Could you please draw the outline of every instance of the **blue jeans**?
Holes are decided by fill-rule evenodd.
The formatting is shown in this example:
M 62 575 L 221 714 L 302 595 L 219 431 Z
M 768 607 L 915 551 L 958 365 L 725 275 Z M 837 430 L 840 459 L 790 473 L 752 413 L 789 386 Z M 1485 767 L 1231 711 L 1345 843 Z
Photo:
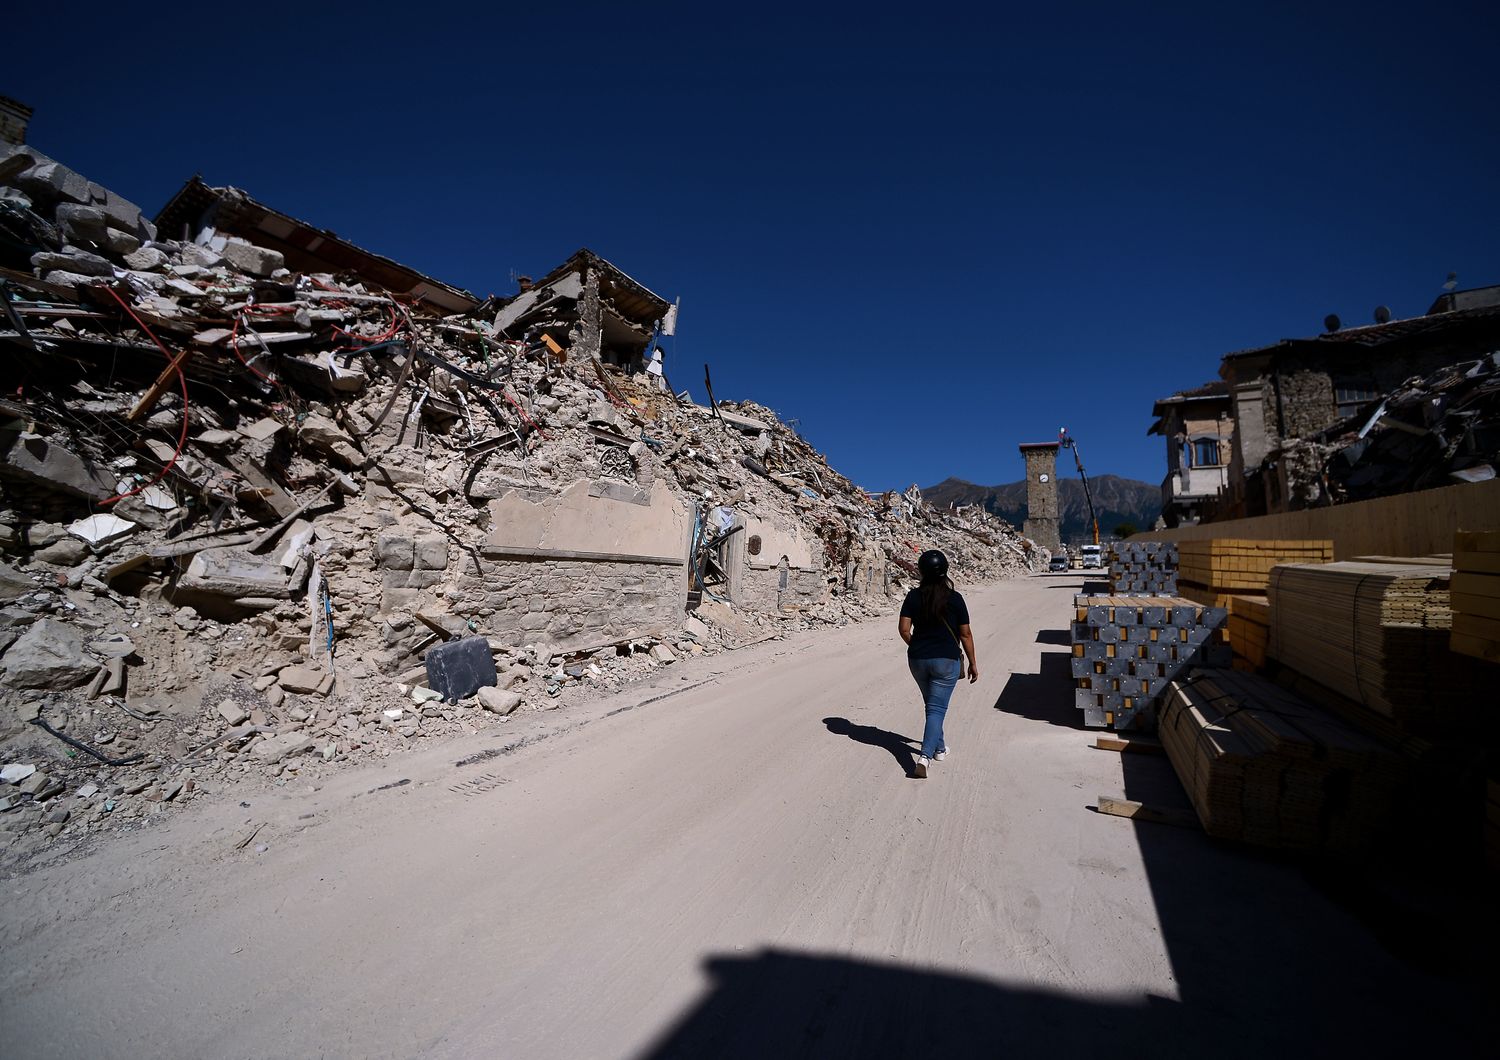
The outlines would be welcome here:
M 960 677 L 961 663 L 958 659 L 936 658 L 932 659 L 909 659 L 910 670 L 919 687 L 924 701 L 926 718 L 921 753 L 930 759 L 938 752 L 946 749 L 943 737 L 943 723 L 950 699 Z

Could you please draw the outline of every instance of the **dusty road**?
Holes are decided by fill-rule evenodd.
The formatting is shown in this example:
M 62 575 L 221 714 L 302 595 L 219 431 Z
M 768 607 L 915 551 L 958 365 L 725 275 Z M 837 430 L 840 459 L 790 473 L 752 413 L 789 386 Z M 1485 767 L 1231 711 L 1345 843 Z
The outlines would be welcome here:
M 1164 761 L 1095 751 L 1075 725 L 1063 646 L 1074 574 L 1015 581 L 969 593 L 984 677 L 957 694 L 947 730 L 954 755 L 925 781 L 907 779 L 907 738 L 920 736 L 920 713 L 892 622 L 820 632 L 666 669 L 658 681 L 581 712 L 531 715 L 528 746 L 500 755 L 504 740 L 482 736 L 347 774 L 322 788 L 211 802 L 159 828 L 4 884 L 0 1026 L 6 1055 L 21 1057 L 769 1057 L 1175 1055 L 1423 1051 L 1462 1055 L 1480 1015 L 1477 997 L 1418 952 L 1398 960 L 1367 925 L 1293 867 L 1210 843 L 1201 834 L 1096 815 L 1087 808 L 1099 793 L 1183 799 Z M 232 849 L 252 821 L 269 850 Z

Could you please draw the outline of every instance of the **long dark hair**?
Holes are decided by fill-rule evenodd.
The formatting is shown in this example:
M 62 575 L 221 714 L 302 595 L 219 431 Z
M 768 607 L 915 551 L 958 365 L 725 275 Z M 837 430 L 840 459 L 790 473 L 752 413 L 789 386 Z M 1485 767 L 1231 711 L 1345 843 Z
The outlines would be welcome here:
M 945 574 L 923 578 L 920 587 L 920 601 L 919 614 L 927 621 L 935 624 L 946 622 L 948 602 L 954 591 L 953 581 Z

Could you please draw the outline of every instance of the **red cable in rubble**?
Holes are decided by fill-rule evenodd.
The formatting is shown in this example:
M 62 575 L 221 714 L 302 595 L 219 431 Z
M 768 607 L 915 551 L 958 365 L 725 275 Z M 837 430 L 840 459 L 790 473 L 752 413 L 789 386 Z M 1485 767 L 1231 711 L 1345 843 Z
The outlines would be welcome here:
M 176 371 L 181 385 L 183 401 L 181 430 L 176 448 L 171 459 L 155 478 L 127 492 L 121 493 L 100 502 L 99 506 L 109 505 L 139 493 L 161 481 L 175 465 L 185 447 L 189 425 L 189 400 L 186 378 L 179 361 L 161 342 L 126 302 L 118 294 L 113 288 L 104 285 L 105 290 L 115 299 L 140 328 L 157 346 L 167 358 L 169 363 Z

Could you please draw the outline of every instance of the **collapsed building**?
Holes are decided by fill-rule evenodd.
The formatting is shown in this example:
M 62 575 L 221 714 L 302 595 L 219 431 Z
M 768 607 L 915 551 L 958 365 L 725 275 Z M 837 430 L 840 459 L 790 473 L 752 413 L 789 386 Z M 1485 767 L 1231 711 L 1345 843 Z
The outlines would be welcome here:
M 1219 380 L 1156 401 L 1149 432 L 1167 437 L 1167 475 L 1163 482 L 1164 520 L 1171 526 L 1295 511 L 1493 478 L 1500 463 L 1500 286 L 1443 293 L 1422 316 L 1393 320 L 1382 306 L 1373 324 L 1347 327 L 1330 315 L 1323 335 L 1292 339 L 1222 357 Z
M 607 691 L 686 654 L 718 651 L 794 629 L 887 612 L 926 547 L 944 548 L 957 575 L 972 583 L 1018 573 L 1042 554 L 992 514 L 934 509 L 916 491 L 871 495 L 854 485 L 768 407 L 745 401 L 694 402 L 671 388 L 658 340 L 675 326 L 676 306 L 587 249 L 509 297 L 481 299 L 261 204 L 240 191 L 189 180 L 152 222 L 128 201 L 26 146 L 0 149 L 0 337 L 16 381 L 0 401 L 0 679 L 11 691 L 0 737 L 39 756 L 36 723 L 83 753 L 81 764 L 124 763 L 146 772 L 139 784 L 97 782 L 85 829 L 140 815 L 193 792 L 192 778 L 263 769 L 277 775 L 494 723 L 518 708 Z M 436 646 L 483 637 L 494 668 L 478 698 L 445 697 L 429 687 L 424 660 Z M 0 790 L 0 810 L 43 802 L 66 768 L 53 763 L 27 792 Z

